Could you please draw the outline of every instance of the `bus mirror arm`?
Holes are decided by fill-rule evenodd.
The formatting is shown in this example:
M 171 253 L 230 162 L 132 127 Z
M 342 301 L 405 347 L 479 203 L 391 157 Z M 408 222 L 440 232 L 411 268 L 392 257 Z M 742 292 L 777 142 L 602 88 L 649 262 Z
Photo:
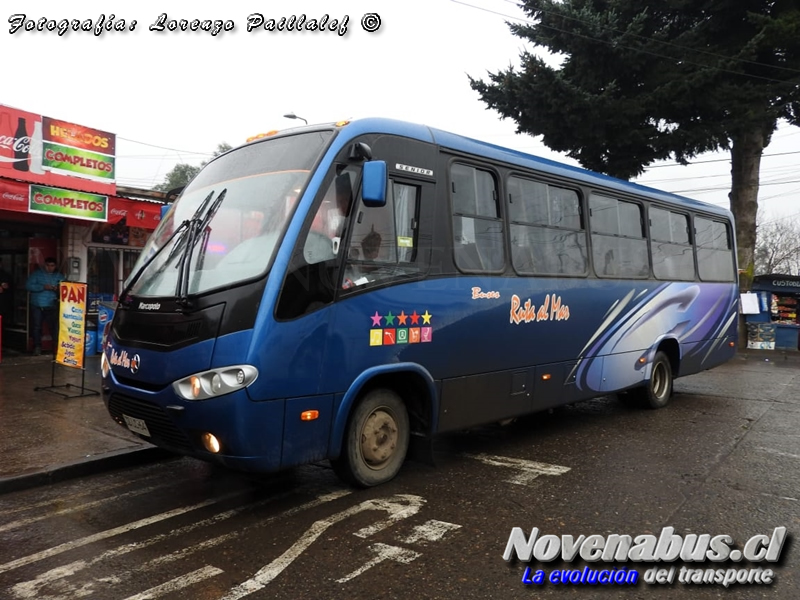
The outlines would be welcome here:
M 352 145 L 349 156 L 350 160 L 364 160 L 368 161 L 372 159 L 373 155 L 372 151 L 369 145 L 363 142 L 357 142 Z

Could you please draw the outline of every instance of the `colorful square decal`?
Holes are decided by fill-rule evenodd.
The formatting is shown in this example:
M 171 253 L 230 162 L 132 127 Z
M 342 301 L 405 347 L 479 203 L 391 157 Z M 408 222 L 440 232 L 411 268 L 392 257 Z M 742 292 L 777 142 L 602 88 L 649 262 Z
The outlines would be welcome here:
M 370 332 L 370 346 L 379 346 L 383 344 L 383 329 L 371 329 Z
M 420 327 L 415 327 L 413 328 L 409 328 L 409 343 L 420 343 Z
M 432 342 L 432 327 L 421 327 L 421 342 L 425 343 L 426 342 Z
M 396 329 L 383 329 L 383 345 L 394 345 L 396 336 Z
M 404 344 L 408 343 L 409 339 L 409 330 L 406 328 L 397 328 L 397 344 Z

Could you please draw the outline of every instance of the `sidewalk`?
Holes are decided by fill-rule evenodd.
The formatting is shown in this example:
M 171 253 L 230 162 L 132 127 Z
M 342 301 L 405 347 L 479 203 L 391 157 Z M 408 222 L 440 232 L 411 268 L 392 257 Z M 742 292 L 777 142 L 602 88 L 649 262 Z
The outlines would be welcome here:
M 48 391 L 33 389 L 50 386 L 53 379 L 52 356 L 5 355 L 0 366 L 0 456 L 0 494 L 174 456 L 145 442 L 119 426 L 111 419 L 99 394 L 68 398 Z M 720 369 L 735 368 L 744 361 L 757 362 L 788 362 L 800 365 L 800 352 L 746 350 Z M 71 395 L 81 393 L 81 371 L 55 364 L 55 386 L 71 385 L 54 390 Z M 85 389 L 100 392 L 100 355 L 87 358 Z
M 138 438 L 115 423 L 108 414 L 100 394 L 100 355 L 87 357 L 83 392 L 95 391 L 99 393 L 75 397 L 66 397 L 49 391 L 33 389 L 38 387 L 59 386 L 54 391 L 70 395 L 81 394 L 81 371 L 59 365 L 54 365 L 52 355 L 33 356 L 4 353 L 0 369 L 0 456 L 0 494 L 171 456 Z

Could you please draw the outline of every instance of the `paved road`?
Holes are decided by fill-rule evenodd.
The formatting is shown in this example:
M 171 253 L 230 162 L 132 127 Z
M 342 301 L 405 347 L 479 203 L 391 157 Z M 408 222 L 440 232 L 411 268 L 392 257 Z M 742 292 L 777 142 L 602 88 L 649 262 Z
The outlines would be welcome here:
M 800 529 L 800 363 L 736 360 L 723 368 L 679 381 L 673 403 L 663 411 L 630 411 L 610 397 L 597 399 L 502 427 L 489 427 L 441 439 L 437 449 L 437 468 L 410 463 L 393 483 L 363 492 L 342 485 L 326 465 L 310 465 L 279 476 L 255 477 L 226 471 L 187 458 L 0 496 L 0 597 L 9 599 L 280 598 L 445 598 L 618 597 L 766 598 L 795 599 L 800 596 L 797 550 L 792 536 Z M 680 584 L 650 585 L 642 580 L 651 564 L 631 562 L 531 562 L 530 578 L 540 569 L 547 579 L 558 569 L 637 571 L 637 585 L 523 584 L 527 563 L 502 559 L 512 527 L 554 535 L 658 534 L 668 525 L 680 534 L 731 535 L 740 550 L 749 537 L 787 527 L 789 534 L 777 563 L 677 563 L 697 569 L 773 570 L 772 584 Z

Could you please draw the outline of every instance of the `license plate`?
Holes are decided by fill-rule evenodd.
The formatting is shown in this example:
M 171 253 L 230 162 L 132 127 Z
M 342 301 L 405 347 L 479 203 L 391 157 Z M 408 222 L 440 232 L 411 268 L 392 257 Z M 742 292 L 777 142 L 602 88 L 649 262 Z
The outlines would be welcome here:
M 132 432 L 149 437 L 151 435 L 144 420 L 136 418 L 123 414 L 123 417 L 127 426 Z

